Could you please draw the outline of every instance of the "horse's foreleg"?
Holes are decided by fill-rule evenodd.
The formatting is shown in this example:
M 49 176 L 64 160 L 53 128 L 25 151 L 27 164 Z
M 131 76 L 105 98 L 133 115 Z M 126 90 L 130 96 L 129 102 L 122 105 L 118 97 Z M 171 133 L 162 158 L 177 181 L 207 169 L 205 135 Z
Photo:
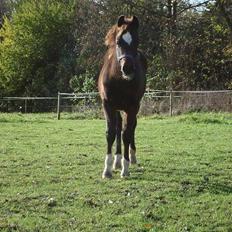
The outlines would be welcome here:
M 136 154 L 135 138 L 135 131 L 137 124 L 137 119 L 135 119 L 134 127 L 133 128 L 131 141 L 130 146 L 130 152 L 129 156 L 130 162 L 131 164 L 135 164 L 137 163 Z
M 122 166 L 121 177 L 124 177 L 129 176 L 129 161 L 130 163 L 129 154 L 129 146 L 131 143 L 133 139 L 134 130 L 134 126 L 136 122 L 136 113 L 134 112 L 130 112 L 126 114 L 125 123 L 123 131 L 123 135 L 124 151 L 124 156 L 122 160 Z
M 122 118 L 120 112 L 117 112 L 116 115 L 116 151 L 114 160 L 113 167 L 114 170 L 119 169 L 121 169 L 121 161 L 122 157 L 121 150 L 121 140 L 122 124 Z
M 102 178 L 111 178 L 112 176 L 112 167 L 113 163 L 112 152 L 112 146 L 114 142 L 116 133 L 116 112 L 112 108 L 105 104 L 103 105 L 106 119 L 107 125 L 106 133 L 107 147 L 107 152 L 105 160 L 105 165 L 104 170 L 102 176 Z

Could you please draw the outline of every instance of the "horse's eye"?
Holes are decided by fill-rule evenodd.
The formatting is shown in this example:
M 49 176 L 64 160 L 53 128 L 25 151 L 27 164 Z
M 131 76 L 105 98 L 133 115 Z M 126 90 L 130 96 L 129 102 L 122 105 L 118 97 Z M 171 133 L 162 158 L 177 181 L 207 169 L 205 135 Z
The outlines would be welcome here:
M 120 46 L 122 46 L 122 40 L 123 39 L 119 38 L 116 40 L 116 44 Z
M 117 37 L 116 43 L 119 45 L 122 41 L 123 40 L 119 37 L 118 39 Z

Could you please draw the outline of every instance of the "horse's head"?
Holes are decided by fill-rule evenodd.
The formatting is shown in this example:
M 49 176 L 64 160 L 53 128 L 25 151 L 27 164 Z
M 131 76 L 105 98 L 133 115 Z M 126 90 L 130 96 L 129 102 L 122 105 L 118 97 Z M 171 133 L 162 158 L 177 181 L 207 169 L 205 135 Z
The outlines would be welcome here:
M 129 18 L 128 18 L 124 16 L 120 16 L 118 19 L 117 26 L 116 43 L 116 55 L 121 69 L 122 75 L 123 78 L 127 80 L 133 80 L 136 69 L 137 50 L 138 46 L 138 32 L 139 22 L 137 18 L 138 17 L 133 16 Z
M 106 36 L 105 42 L 107 46 L 113 48 L 116 53 L 117 62 L 119 63 L 122 74 L 122 77 L 127 80 L 130 80 L 134 78 L 134 76 L 136 69 L 137 50 L 138 46 L 138 31 L 139 23 L 137 17 L 134 16 L 130 17 L 120 16 L 118 19 L 117 24 L 111 28 Z

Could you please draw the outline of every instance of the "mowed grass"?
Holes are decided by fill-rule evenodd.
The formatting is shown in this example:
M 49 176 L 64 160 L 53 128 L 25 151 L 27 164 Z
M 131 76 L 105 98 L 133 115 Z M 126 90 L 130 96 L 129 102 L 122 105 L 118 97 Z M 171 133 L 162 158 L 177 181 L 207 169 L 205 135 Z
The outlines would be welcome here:
M 136 134 L 139 165 L 131 167 L 131 176 L 127 179 L 120 179 L 120 173 L 116 172 L 111 180 L 105 180 L 101 179 L 105 155 L 105 120 L 70 120 L 68 116 L 59 121 L 55 119 L 55 115 L 39 114 L 32 115 L 12 114 L 0 114 L 0 231 L 107 231 L 163 231 L 167 232 L 184 231 L 221 231 L 232 232 L 232 114 L 212 114 L 201 113 L 171 117 L 152 117 L 139 119 Z

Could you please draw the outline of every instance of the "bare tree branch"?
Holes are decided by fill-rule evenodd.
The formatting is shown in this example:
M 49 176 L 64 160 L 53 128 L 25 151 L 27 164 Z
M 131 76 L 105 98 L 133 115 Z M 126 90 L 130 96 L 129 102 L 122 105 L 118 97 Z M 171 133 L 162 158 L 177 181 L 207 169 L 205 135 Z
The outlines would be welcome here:
M 196 4 L 191 4 L 187 7 L 186 7 L 178 12 L 177 15 L 179 15 L 188 10 L 196 8 L 207 5 L 209 3 L 214 1 L 212 0 L 206 0 L 206 1 Z

